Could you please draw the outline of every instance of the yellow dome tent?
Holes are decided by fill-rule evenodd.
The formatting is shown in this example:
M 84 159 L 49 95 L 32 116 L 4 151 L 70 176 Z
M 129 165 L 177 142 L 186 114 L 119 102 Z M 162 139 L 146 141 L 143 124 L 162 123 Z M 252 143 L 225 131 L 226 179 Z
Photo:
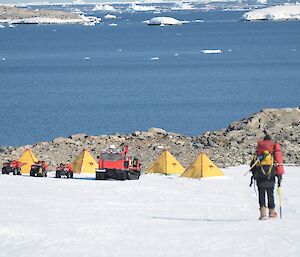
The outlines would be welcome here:
M 21 174 L 30 174 L 31 166 L 32 165 L 36 162 L 38 162 L 37 158 L 35 156 L 30 149 L 26 149 L 23 153 L 19 159 L 19 161 L 23 163 L 23 166 L 21 168 Z
M 95 173 L 95 169 L 98 168 L 98 163 L 86 149 L 84 149 L 81 153 L 72 163 L 73 168 L 75 173 Z
M 181 177 L 198 178 L 216 176 L 224 176 L 223 172 L 210 160 L 206 154 L 202 152 L 194 161 L 184 172 L 181 176 Z
M 162 153 L 155 162 L 154 164 L 147 169 L 146 173 L 160 173 L 168 175 L 169 174 L 182 174 L 184 170 L 184 168 L 177 160 L 168 150 L 164 150 Z

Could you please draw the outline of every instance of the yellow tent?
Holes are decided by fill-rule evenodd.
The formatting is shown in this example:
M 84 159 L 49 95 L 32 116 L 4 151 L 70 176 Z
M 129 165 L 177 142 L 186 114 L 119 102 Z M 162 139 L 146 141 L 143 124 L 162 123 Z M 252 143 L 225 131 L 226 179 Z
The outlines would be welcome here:
M 23 153 L 19 159 L 19 161 L 23 163 L 24 164 L 21 169 L 21 174 L 30 174 L 31 166 L 32 165 L 39 160 L 37 160 L 37 159 L 30 149 L 26 149 Z
M 184 168 L 169 151 L 165 150 L 164 150 L 153 165 L 149 167 L 146 173 L 160 173 L 168 175 L 169 174 L 182 174 L 184 170 Z
M 95 169 L 98 168 L 98 163 L 86 149 L 84 149 L 81 153 L 72 163 L 73 169 L 74 167 L 74 172 L 81 173 L 95 173 Z
M 195 160 L 184 172 L 181 176 L 181 177 L 198 178 L 216 176 L 224 176 L 223 172 L 210 160 L 206 154 L 202 152 Z

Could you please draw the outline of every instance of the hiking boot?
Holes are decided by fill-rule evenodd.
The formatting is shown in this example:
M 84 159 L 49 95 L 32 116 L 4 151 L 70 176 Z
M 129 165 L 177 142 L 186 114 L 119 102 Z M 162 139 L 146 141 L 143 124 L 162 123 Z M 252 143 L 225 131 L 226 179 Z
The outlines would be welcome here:
M 269 209 L 269 218 L 276 218 L 277 217 L 277 213 L 276 213 L 275 209 Z
M 263 206 L 264 207 L 260 207 L 260 215 L 259 220 L 264 220 L 268 218 L 267 215 L 267 208 Z

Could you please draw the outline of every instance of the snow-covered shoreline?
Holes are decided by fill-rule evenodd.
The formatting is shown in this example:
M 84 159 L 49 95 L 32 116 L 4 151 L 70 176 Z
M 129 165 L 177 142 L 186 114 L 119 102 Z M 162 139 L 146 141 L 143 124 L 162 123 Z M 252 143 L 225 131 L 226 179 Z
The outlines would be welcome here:
M 285 4 L 287 5 L 282 5 L 269 7 L 261 9 L 251 11 L 247 12 L 242 16 L 242 20 L 248 21 L 267 20 L 300 20 L 300 4 Z

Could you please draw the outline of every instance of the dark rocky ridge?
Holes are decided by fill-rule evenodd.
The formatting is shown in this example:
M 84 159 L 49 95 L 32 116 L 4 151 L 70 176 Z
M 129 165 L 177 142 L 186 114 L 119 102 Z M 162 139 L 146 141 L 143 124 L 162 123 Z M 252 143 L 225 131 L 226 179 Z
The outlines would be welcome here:
M 54 169 L 57 164 L 61 162 L 72 161 L 85 148 L 89 150 L 96 159 L 100 150 L 111 144 L 118 146 L 124 143 L 128 145 L 131 153 L 139 157 L 142 162 L 143 171 L 158 157 L 162 150 L 166 148 L 185 166 L 189 165 L 199 153 L 201 151 L 205 151 L 214 162 L 221 167 L 233 166 L 243 164 L 249 164 L 254 153 L 257 140 L 263 137 L 264 133 L 263 130 L 267 130 L 277 142 L 281 144 L 284 157 L 285 163 L 300 165 L 300 108 L 285 108 L 283 109 L 265 109 L 246 118 L 232 123 L 227 128 L 216 131 L 210 131 L 199 136 L 191 137 L 170 132 L 157 128 L 152 128 L 145 132 L 136 131 L 130 134 L 121 135 L 121 134 L 94 136 L 83 134 L 73 135 L 67 138 L 60 137 L 55 139 L 50 142 L 40 142 L 34 145 L 27 145 L 19 147 L 4 147 L 0 148 L 0 164 L 9 159 L 17 159 L 21 155 L 25 148 L 31 148 L 38 159 L 44 160 L 50 164 L 50 168 Z

